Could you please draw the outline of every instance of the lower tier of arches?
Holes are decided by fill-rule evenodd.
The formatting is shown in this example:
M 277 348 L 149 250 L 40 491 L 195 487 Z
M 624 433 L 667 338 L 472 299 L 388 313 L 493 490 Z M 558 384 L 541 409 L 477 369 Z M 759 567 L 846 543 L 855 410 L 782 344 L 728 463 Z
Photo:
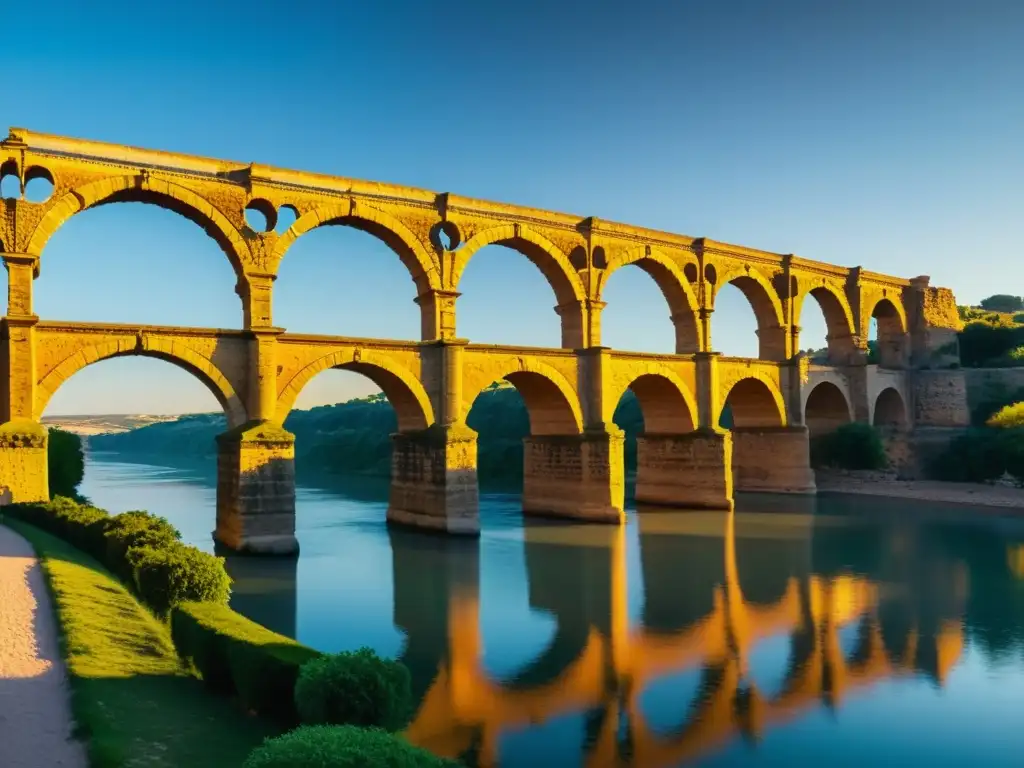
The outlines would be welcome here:
M 637 502 L 694 509 L 732 509 L 734 491 L 809 494 L 816 492 L 810 464 L 808 430 L 802 426 L 733 426 L 732 431 L 701 429 L 682 434 L 646 433 L 638 437 L 638 464 L 635 495 Z M 297 551 L 295 532 L 295 436 L 273 423 L 248 424 L 228 430 L 217 437 L 217 540 L 232 550 L 268 554 L 288 554 Z M 393 436 L 390 495 L 387 515 L 389 522 L 452 534 L 473 535 L 480 533 L 476 432 L 464 426 L 450 427 L 435 425 L 424 429 L 400 431 Z M 621 524 L 624 520 L 625 490 L 624 434 L 616 428 L 569 434 L 544 434 L 525 437 L 522 503 L 524 514 L 606 524 Z M 48 499 L 46 429 L 35 422 L 13 422 L 0 426 L 0 503 Z

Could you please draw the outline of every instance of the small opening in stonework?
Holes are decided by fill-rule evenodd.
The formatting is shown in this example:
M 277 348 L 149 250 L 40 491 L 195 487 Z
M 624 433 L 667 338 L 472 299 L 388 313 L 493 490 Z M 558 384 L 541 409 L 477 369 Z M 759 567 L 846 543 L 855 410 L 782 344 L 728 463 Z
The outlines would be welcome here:
M 602 269 L 607 268 L 608 263 L 605 250 L 602 246 L 598 246 L 593 249 L 592 254 L 593 265 L 595 268 Z
M 45 202 L 52 196 L 55 186 L 53 178 L 48 170 L 39 166 L 35 166 L 28 169 L 26 173 L 25 198 L 28 202 L 39 203 Z
M 706 280 L 713 285 L 717 282 L 717 272 L 714 266 L 710 264 L 707 264 L 704 271 Z
M 274 207 L 269 201 L 257 198 L 252 200 L 246 207 L 245 212 L 245 218 L 247 226 L 254 232 L 261 233 L 269 232 L 273 230 L 277 222 L 277 212 Z
M 17 199 L 21 197 L 21 186 L 18 174 L 18 168 L 16 162 L 9 161 L 0 166 L 0 197 L 7 199 Z
M 430 237 L 435 247 L 448 252 L 457 250 L 462 244 L 462 239 L 461 234 L 458 228 L 453 222 L 447 221 L 442 221 L 434 225 L 430 232 Z
M 693 283 L 697 282 L 699 274 L 697 265 L 691 262 L 684 265 L 684 275 L 689 282 Z
M 275 232 L 280 235 L 284 234 L 295 222 L 298 218 L 298 213 L 295 207 L 291 205 L 285 204 L 280 207 L 278 211 L 278 220 L 275 228 Z

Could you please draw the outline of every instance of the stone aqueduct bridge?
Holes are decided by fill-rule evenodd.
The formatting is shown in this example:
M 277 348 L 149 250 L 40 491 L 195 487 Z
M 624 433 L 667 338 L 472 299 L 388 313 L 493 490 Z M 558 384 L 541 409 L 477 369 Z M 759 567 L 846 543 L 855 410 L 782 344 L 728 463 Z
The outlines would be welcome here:
M 389 520 L 468 534 L 478 531 L 475 435 L 463 420 L 479 390 L 504 378 L 520 390 L 530 414 L 531 434 L 525 445 L 524 512 L 621 522 L 624 486 L 621 432 L 612 423 L 613 410 L 627 387 L 637 393 L 646 427 L 639 446 L 638 499 L 653 503 L 712 508 L 731 506 L 734 489 L 810 493 L 815 487 L 808 459 L 808 434 L 852 419 L 909 425 L 921 422 L 914 396 L 913 368 L 955 362 L 958 319 L 951 291 L 929 286 L 928 278 L 904 279 L 631 226 L 395 186 L 13 130 L 0 145 L 0 176 L 50 180 L 54 193 L 43 203 L 5 199 L 0 224 L 0 254 L 8 271 L 9 297 L 3 324 L 0 408 L 0 491 L 8 501 L 47 498 L 45 434 L 39 418 L 61 383 L 88 364 L 116 355 L 143 355 L 164 359 L 191 372 L 211 390 L 226 412 L 230 430 L 219 438 L 217 537 L 230 547 L 271 552 L 294 550 L 293 436 L 280 427 L 302 389 L 322 369 L 345 368 L 362 373 L 379 385 L 398 412 Z M 237 274 L 242 330 L 90 324 L 39 319 L 33 312 L 33 281 L 45 264 L 45 243 L 66 220 L 90 207 L 129 201 L 157 204 L 195 221 L 219 244 Z M 410 272 L 409 295 L 421 308 L 421 340 L 395 341 L 290 334 L 273 324 L 272 299 L 275 274 L 293 242 L 313 228 L 341 224 L 365 231 L 388 243 Z M 560 349 L 475 345 L 457 337 L 456 308 L 460 278 L 474 253 L 492 243 L 519 251 L 542 271 L 555 293 L 562 331 Z M 610 274 L 632 264 L 651 274 L 665 296 L 676 337 L 675 355 L 625 353 L 601 346 L 602 290 Z M 713 351 L 711 328 L 716 295 L 729 282 L 746 294 L 758 319 L 759 359 L 725 358 Z M 800 311 L 809 297 L 820 304 L 828 325 L 829 366 L 813 366 L 798 353 Z M 870 318 L 877 318 L 880 365 L 865 364 Z M 273 231 L 280 211 L 287 206 L 298 218 L 284 234 Z M 268 230 L 256 232 L 245 223 L 247 209 L 263 214 Z M 726 402 L 734 418 L 731 433 L 718 427 Z

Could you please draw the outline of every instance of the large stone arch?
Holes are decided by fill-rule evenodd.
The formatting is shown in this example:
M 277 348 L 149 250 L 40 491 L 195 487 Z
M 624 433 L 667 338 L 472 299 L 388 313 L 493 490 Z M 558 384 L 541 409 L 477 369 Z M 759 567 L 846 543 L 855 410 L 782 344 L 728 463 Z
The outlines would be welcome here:
M 895 387 L 885 387 L 879 392 L 872 405 L 872 424 L 876 426 L 899 429 L 905 429 L 908 423 L 908 410 L 902 394 Z
M 715 299 L 723 286 L 730 283 L 739 289 L 749 303 L 754 313 L 758 327 L 759 351 L 759 358 L 781 360 L 786 358 L 785 339 L 785 315 L 779 295 L 769 280 L 759 270 L 746 266 L 736 266 L 725 270 L 716 276 L 713 287 Z
M 883 295 L 868 303 L 864 315 L 864 339 L 867 340 L 869 336 L 870 318 L 877 320 L 877 346 L 878 362 L 882 367 L 893 368 L 901 368 L 906 364 L 909 354 L 908 327 L 906 313 L 901 301 Z
M 42 416 L 49 401 L 63 383 L 88 365 L 113 357 L 140 356 L 164 360 L 190 373 L 202 382 L 212 393 L 225 412 L 229 429 L 246 423 L 247 413 L 242 399 L 228 380 L 212 361 L 203 355 L 181 344 L 173 344 L 141 336 L 137 338 L 134 346 L 127 346 L 124 340 L 112 340 L 82 349 L 66 358 L 51 370 L 38 384 L 34 409 L 34 418 L 37 422 Z
M 283 422 L 304 387 L 320 372 L 333 368 L 350 370 L 364 375 L 380 387 L 395 410 L 400 431 L 422 430 L 433 424 L 435 419 L 432 405 L 424 387 L 415 376 L 387 356 L 364 350 L 346 349 L 326 354 L 301 368 L 282 388 L 278 396 L 277 415 L 279 421 Z
M 383 211 L 370 207 L 356 204 L 353 199 L 337 204 L 312 210 L 300 216 L 278 240 L 274 260 L 276 266 L 297 239 L 307 232 L 323 226 L 344 225 L 367 233 L 381 240 L 395 252 L 409 272 L 420 293 L 441 288 L 438 267 L 434 259 L 419 240 L 402 222 Z
M 698 411 L 696 401 L 686 385 L 677 375 L 665 366 L 648 366 L 644 371 L 638 372 L 624 387 L 618 388 L 609 401 L 613 410 L 627 390 L 632 390 L 638 401 L 643 415 L 645 435 L 677 435 L 692 432 L 698 423 Z
M 736 381 L 723 399 L 722 412 L 728 405 L 733 421 L 733 428 L 770 428 L 786 426 L 788 422 L 784 398 L 781 393 L 772 383 L 753 376 L 747 376 Z
M 539 268 L 555 292 L 558 305 L 563 305 L 575 301 L 583 301 L 586 297 L 586 291 L 578 274 L 565 254 L 548 239 L 528 228 L 516 223 L 496 226 L 477 233 L 462 247 L 455 252 L 455 260 L 450 288 L 456 291 L 466 267 L 474 254 L 487 245 L 495 244 L 505 246 L 524 255 Z
M 837 384 L 827 380 L 816 383 L 806 397 L 804 408 L 804 422 L 811 438 L 832 432 L 839 427 L 853 420 L 850 404 L 846 396 Z
M 483 390 L 495 381 L 506 380 L 515 387 L 523 399 L 529 413 L 532 436 L 581 434 L 583 430 L 583 417 L 577 393 L 563 375 L 548 365 L 526 357 L 497 361 L 492 365 L 466 367 L 465 391 L 470 395 L 469 407 Z M 463 410 L 468 416 L 469 406 Z
M 830 362 L 837 364 L 850 362 L 854 351 L 853 338 L 857 333 L 857 327 L 849 302 L 844 294 L 832 286 L 824 282 L 803 292 L 797 294 L 794 310 L 794 319 L 797 326 L 802 325 L 803 312 L 808 296 L 813 297 L 821 311 L 825 321 Z
M 218 244 L 227 256 L 237 276 L 242 277 L 244 265 L 250 258 L 250 251 L 238 229 L 212 204 L 191 190 L 151 174 L 141 174 L 115 177 L 89 183 L 68 192 L 48 210 L 34 230 L 27 247 L 27 252 L 39 256 L 53 233 L 73 215 L 96 206 L 118 202 L 138 202 L 156 205 L 179 214 L 202 227 Z
M 701 325 L 698 320 L 699 303 L 683 270 L 671 256 L 657 249 L 645 246 L 628 251 L 613 259 L 605 271 L 600 287 L 598 298 L 611 276 L 622 267 L 634 264 L 644 270 L 655 281 L 669 305 L 671 318 L 676 328 L 676 354 L 689 354 L 704 349 Z

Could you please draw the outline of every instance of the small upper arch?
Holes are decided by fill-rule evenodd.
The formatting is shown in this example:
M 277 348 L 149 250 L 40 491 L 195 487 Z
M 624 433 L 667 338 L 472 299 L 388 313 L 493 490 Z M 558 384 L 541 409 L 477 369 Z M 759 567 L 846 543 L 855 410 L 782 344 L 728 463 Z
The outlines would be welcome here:
M 148 173 L 109 178 L 89 183 L 67 192 L 48 210 L 34 230 L 27 247 L 27 253 L 40 256 L 51 235 L 73 215 L 95 206 L 120 202 L 137 202 L 153 204 L 177 213 L 199 225 L 218 243 L 229 259 L 238 276 L 243 275 L 243 264 L 249 260 L 249 249 L 237 228 L 213 205 L 191 190 L 167 180 Z
M 384 211 L 364 205 L 358 205 L 351 198 L 346 201 L 308 211 L 297 218 L 277 242 L 274 261 L 277 265 L 297 239 L 311 230 L 322 226 L 339 225 L 349 226 L 375 236 L 390 247 L 399 257 L 410 273 L 420 292 L 439 290 L 441 286 L 437 264 L 425 247 L 402 222 Z
M 483 247 L 493 244 L 501 245 L 517 251 L 532 261 L 542 272 L 554 291 L 559 305 L 586 299 L 586 291 L 580 278 L 567 256 L 548 239 L 528 228 L 517 223 L 510 223 L 492 227 L 477 233 L 463 246 L 454 252 L 455 263 L 451 280 L 451 289 L 456 290 L 466 267 L 473 255 Z
M 318 374 L 328 369 L 337 368 L 354 371 L 367 377 L 382 390 L 396 412 L 399 431 L 422 430 L 433 424 L 435 419 L 433 408 L 424 387 L 414 375 L 389 357 L 372 351 L 350 348 L 328 353 L 308 364 L 297 372 L 279 391 L 277 409 L 277 419 L 282 423 L 292 409 L 303 388 Z

